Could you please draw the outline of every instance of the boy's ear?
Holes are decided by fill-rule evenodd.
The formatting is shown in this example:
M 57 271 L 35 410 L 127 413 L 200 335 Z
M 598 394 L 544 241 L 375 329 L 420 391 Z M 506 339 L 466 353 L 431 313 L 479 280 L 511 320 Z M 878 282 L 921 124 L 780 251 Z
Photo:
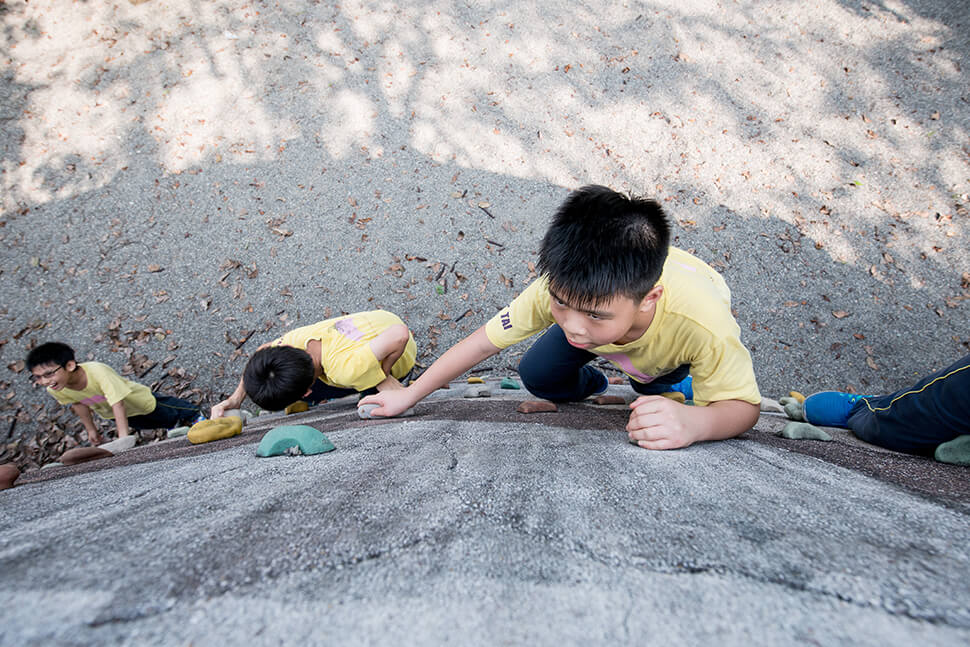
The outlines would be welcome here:
M 647 293 L 641 301 L 639 308 L 640 311 L 645 311 L 653 308 L 662 295 L 664 290 L 663 285 L 657 284 Z
M 72 372 L 77 368 L 77 364 L 75 360 L 69 360 L 64 366 L 65 370 L 68 372 Z

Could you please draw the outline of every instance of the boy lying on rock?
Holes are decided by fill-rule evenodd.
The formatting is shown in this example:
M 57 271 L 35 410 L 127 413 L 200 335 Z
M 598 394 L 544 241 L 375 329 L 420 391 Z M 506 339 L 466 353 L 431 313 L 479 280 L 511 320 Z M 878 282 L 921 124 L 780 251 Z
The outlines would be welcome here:
M 114 419 L 119 439 L 128 437 L 131 429 L 165 429 L 193 423 L 203 418 L 199 407 L 185 400 L 151 391 L 148 387 L 122 377 L 110 367 L 100 362 L 76 363 L 74 350 L 65 343 L 50 342 L 39 345 L 29 352 L 25 362 L 34 384 L 46 387 L 47 392 L 60 403 L 68 405 L 81 420 L 90 442 L 96 445 L 102 441 L 92 411 L 105 419 Z
M 380 404 L 370 415 L 394 416 L 500 350 L 536 334 L 543 333 L 521 360 L 519 371 L 523 384 L 532 394 L 554 401 L 577 401 L 605 392 L 608 382 L 605 374 L 586 364 L 601 356 L 623 371 L 641 397 L 634 401 L 626 428 L 630 441 L 649 449 L 683 448 L 697 441 L 725 439 L 740 435 L 758 420 L 760 397 L 749 353 L 740 341 L 740 329 L 730 310 L 730 292 L 720 274 L 687 252 L 669 246 L 670 232 L 667 218 L 657 202 L 623 195 L 601 186 L 588 186 L 573 192 L 559 209 L 540 247 L 538 267 L 542 275 L 486 324 L 447 351 L 407 388 L 364 397 L 358 405 Z M 659 394 L 678 391 L 697 406 L 689 406 Z
M 416 345 L 409 330 L 399 317 L 387 311 L 375 310 L 329 319 L 289 331 L 279 338 L 261 346 L 248 362 L 238 386 L 230 397 L 212 407 L 211 418 L 219 418 L 227 411 L 239 408 L 247 395 L 261 408 L 271 411 L 281 410 L 300 400 L 312 404 L 370 390 L 382 391 L 403 388 L 400 381 L 409 374 L 416 360 Z

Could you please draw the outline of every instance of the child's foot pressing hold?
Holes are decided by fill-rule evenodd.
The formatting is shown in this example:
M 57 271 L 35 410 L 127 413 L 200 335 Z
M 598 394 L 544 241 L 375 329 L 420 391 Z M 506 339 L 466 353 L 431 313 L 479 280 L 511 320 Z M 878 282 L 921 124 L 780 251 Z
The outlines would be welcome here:
M 963 466 L 970 466 L 970 435 L 961 435 L 954 439 L 945 443 L 940 444 L 935 450 L 934 457 L 937 461 L 945 463 Z
M 789 422 L 782 430 L 777 433 L 781 437 L 798 440 L 809 440 L 832 441 L 832 436 L 823 430 L 805 422 Z

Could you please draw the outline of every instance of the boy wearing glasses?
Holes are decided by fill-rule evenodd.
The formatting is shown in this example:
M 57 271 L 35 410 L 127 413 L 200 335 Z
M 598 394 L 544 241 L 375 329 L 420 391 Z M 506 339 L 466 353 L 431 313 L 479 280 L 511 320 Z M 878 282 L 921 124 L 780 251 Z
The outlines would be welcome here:
M 74 350 L 63 342 L 47 342 L 33 349 L 26 358 L 26 367 L 31 373 L 31 380 L 34 384 L 46 387 L 48 393 L 60 403 L 71 406 L 72 411 L 79 416 L 87 433 L 89 442 L 96 446 L 102 442 L 91 411 L 103 418 L 115 420 L 118 438 L 129 436 L 131 429 L 143 429 L 170 428 L 182 425 L 190 425 L 203 418 L 199 407 L 185 400 L 152 392 L 148 387 L 124 378 L 107 365 L 99 362 L 76 363 Z

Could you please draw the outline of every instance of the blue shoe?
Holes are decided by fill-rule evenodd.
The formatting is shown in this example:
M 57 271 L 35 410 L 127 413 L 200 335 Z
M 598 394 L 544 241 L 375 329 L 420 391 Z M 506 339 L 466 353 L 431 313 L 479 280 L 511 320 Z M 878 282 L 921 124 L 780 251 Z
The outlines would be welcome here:
M 597 371 L 600 378 L 602 378 L 602 385 L 587 397 L 596 397 L 605 393 L 608 389 L 609 385 L 609 381 L 607 377 L 601 372 Z
M 813 425 L 846 428 L 851 411 L 861 399 L 874 396 L 858 395 L 835 391 L 824 391 L 812 395 L 806 398 L 803 404 L 803 415 L 806 421 Z
M 678 392 L 683 394 L 688 401 L 693 400 L 692 380 L 692 376 L 690 374 L 678 383 L 664 386 L 666 392 Z

